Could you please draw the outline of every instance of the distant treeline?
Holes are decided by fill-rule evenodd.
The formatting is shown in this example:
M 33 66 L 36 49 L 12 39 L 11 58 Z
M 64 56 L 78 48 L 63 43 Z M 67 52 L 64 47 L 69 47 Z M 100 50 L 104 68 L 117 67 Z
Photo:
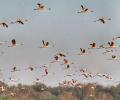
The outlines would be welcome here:
M 45 85 L 41 83 L 37 83 L 33 85 L 25 85 L 19 84 L 16 86 L 9 86 L 6 84 L 2 82 L 0 82 L 0 87 L 4 86 L 4 90 L 2 91 L 1 89 L 0 94 L 0 100 L 120 100 L 120 84 L 116 85 L 118 86 L 105 87 L 101 85 L 96 84 L 96 85 L 89 83 L 91 84 L 87 84 L 82 87 L 78 88 L 72 87 L 60 87 L 62 86 L 54 87 L 48 87 Z

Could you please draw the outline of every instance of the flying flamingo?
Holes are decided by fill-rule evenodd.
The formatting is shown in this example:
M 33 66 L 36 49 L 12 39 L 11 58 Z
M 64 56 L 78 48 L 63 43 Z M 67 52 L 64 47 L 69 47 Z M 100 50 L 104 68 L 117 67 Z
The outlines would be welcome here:
M 86 7 L 82 5 L 81 6 L 81 11 L 76 12 L 79 13 L 85 13 L 89 12 L 89 11 L 89 9 Z M 90 11 L 91 12 L 95 12 L 94 11 Z

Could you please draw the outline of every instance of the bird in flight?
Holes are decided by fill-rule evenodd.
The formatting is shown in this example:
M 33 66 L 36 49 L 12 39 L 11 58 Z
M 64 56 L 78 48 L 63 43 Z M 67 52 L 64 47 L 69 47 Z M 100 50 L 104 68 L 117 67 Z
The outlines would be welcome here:
M 110 59 L 107 60 L 115 60 L 120 61 L 120 56 L 112 55 Z
M 89 54 L 91 52 L 86 52 L 86 49 L 80 48 L 80 53 L 78 53 L 78 55 L 82 55 Z
M 82 5 L 81 6 L 81 11 L 76 12 L 79 13 L 85 13 L 89 12 L 89 11 L 89 9 L 86 7 Z M 91 12 L 95 12 L 94 11 L 90 11 Z
M 101 54 L 104 54 L 111 53 L 115 50 L 106 50 L 106 51 Z
M 94 42 L 90 44 L 91 48 L 96 48 L 97 47 L 95 42 Z
M 60 58 L 65 58 L 66 56 L 64 53 L 60 52 L 58 53 L 54 56 L 54 61 L 50 62 L 52 63 L 61 61 L 60 60 Z
M 96 49 L 97 47 L 96 43 L 94 42 L 92 43 L 90 43 L 90 45 L 91 47 L 87 49 Z
M 29 21 L 27 19 L 23 20 L 22 19 L 18 19 L 14 22 L 11 22 L 11 24 L 15 24 L 16 23 L 23 25 L 26 24 L 24 23 Z
M 46 67 L 44 70 L 44 75 L 41 76 L 44 77 L 48 75 L 48 69 Z
M 94 76 L 97 76 L 101 78 L 105 78 L 109 80 L 113 79 L 112 78 L 109 74 L 104 74 L 98 73 Z
M 92 78 L 92 77 L 91 73 L 82 73 L 81 75 L 85 77 L 86 79 L 91 78 Z
M 108 74 L 103 74 L 102 76 L 109 80 L 112 80 L 112 77 Z
M 45 75 L 48 75 L 48 69 L 45 69 Z
M 0 22 L 0 25 L 6 28 L 8 28 L 8 24 L 6 22 L 2 22 L 1 24 Z
M 33 10 L 39 10 L 40 12 L 44 12 L 46 8 L 45 4 L 43 3 L 37 3 L 37 8 Z M 48 10 L 51 10 L 51 8 L 48 8 Z
M 85 54 L 86 52 L 86 50 L 81 48 L 80 47 L 81 54 Z
M 50 62 L 53 63 L 60 61 L 59 60 L 59 56 L 57 55 L 54 56 L 54 61 Z
M 80 71 L 81 72 L 83 73 L 87 71 L 87 69 L 85 69 L 81 68 Z
M 64 59 L 63 60 L 64 63 L 60 65 L 66 65 L 67 70 L 69 67 L 70 69 L 70 64 L 74 64 L 75 63 L 68 61 L 70 60 Z
M 39 3 L 36 5 L 39 7 L 33 10 L 38 10 L 42 11 L 45 10 L 45 5 L 41 3 Z
M 120 46 L 114 45 L 116 44 L 112 41 L 110 41 L 109 43 L 108 41 L 108 46 L 103 46 L 103 48 L 107 49 L 111 48 L 115 48 L 120 47 Z
M 42 46 L 39 48 L 46 48 L 51 47 L 50 43 L 47 41 L 42 40 Z M 54 47 L 54 45 L 51 46 Z
M 12 39 L 11 41 L 11 45 L 7 47 L 16 47 L 18 45 L 23 45 L 23 43 L 19 44 L 16 43 L 16 39 Z
M 104 48 L 103 45 L 97 46 L 98 45 L 94 42 L 92 43 L 90 43 L 90 45 L 91 47 L 87 49 L 99 49 Z
M 115 40 L 120 39 L 120 36 L 115 36 L 117 37 L 113 37 L 112 40 Z
M 47 41 L 46 43 L 43 39 L 42 42 L 42 47 L 39 48 L 48 48 L 49 46 L 49 42 Z
M 93 75 L 91 73 L 87 72 L 87 69 L 85 69 L 81 68 L 80 71 L 81 75 L 85 77 L 84 78 L 88 79 L 89 78 L 93 78 Z
M 116 47 L 114 42 L 112 41 L 110 42 L 108 42 L 109 47 L 111 48 L 115 48 Z
M 12 70 L 10 71 L 13 72 L 20 71 L 20 69 L 19 71 L 14 63 Z
M 111 20 L 111 18 L 103 17 L 98 18 L 100 19 L 93 21 L 95 22 L 99 21 L 103 23 L 104 24 L 105 24 L 107 20 Z
M 16 40 L 14 39 L 11 40 L 12 46 L 13 47 L 17 46 L 16 45 Z
M 34 70 L 34 69 L 33 65 L 28 65 L 30 66 L 26 69 L 25 70 L 35 71 Z
M 63 53 L 61 52 L 57 54 L 61 57 L 65 57 L 67 56 Z

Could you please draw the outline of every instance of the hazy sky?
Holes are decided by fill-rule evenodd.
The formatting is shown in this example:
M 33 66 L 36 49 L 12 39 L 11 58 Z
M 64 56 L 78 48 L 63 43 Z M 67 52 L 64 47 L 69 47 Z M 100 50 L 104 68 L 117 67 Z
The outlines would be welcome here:
M 13 24 L 15 25 L 10 25 L 8 29 L 0 27 L 0 41 L 9 41 L 9 43 L 0 47 L 0 50 L 6 53 L 0 57 L 0 67 L 2 71 L 4 77 L 7 81 L 10 76 L 14 77 L 20 80 L 17 82 L 21 82 L 25 84 L 31 84 L 35 79 L 35 77 L 38 77 L 48 85 L 55 85 L 59 82 L 68 78 L 64 78 L 65 73 L 70 73 L 74 70 L 82 67 L 93 73 L 99 72 L 104 74 L 105 73 L 109 73 L 113 77 L 113 81 L 108 81 L 104 79 L 83 80 L 83 78 L 78 75 L 73 77 L 73 78 L 83 82 L 90 82 L 94 81 L 103 84 L 110 84 L 120 80 L 119 76 L 120 74 L 120 62 L 115 61 L 111 61 L 105 60 L 110 58 L 112 54 L 102 55 L 103 50 L 91 50 L 92 54 L 83 56 L 76 55 L 79 51 L 79 47 L 85 48 L 89 48 L 89 44 L 92 42 L 96 42 L 98 45 L 105 44 L 113 38 L 113 36 L 119 36 L 120 28 L 119 29 L 120 23 L 120 6 L 119 8 L 120 0 L 42 0 L 41 2 L 44 2 L 47 8 L 51 8 L 50 12 L 47 10 L 41 13 L 38 11 L 33 10 L 38 6 L 36 4 L 41 1 L 37 0 L 23 0 L 25 1 L 19 0 L 0 0 L 0 22 L 7 21 L 13 21 L 19 18 L 28 19 L 25 25 Z M 70 52 L 66 58 L 75 63 L 69 70 L 63 70 L 64 66 L 60 66 L 58 63 L 50 64 L 55 54 L 62 51 Z M 13 73 L 10 72 L 14 63 L 18 66 L 18 69 L 23 69 L 30 65 L 41 65 L 45 64 L 49 65 L 48 70 L 50 73 L 46 78 L 40 78 L 44 71 L 43 69 L 38 69 L 33 72 L 28 71 L 24 71 Z M 41 43 L 42 40 L 46 40 L 55 45 L 55 47 L 46 49 L 40 49 Z M 94 11 L 93 13 L 81 14 L 76 13 L 81 7 L 81 5 L 86 5 L 89 9 Z M 24 46 L 19 46 L 15 48 L 8 48 L 8 46 L 14 37 L 18 43 L 24 42 Z M 102 16 L 106 16 L 111 18 L 113 20 L 107 21 L 106 25 L 99 22 L 93 22 Z M 119 54 L 120 49 L 116 49 L 119 50 L 113 54 Z M 119 46 L 120 39 L 115 43 Z

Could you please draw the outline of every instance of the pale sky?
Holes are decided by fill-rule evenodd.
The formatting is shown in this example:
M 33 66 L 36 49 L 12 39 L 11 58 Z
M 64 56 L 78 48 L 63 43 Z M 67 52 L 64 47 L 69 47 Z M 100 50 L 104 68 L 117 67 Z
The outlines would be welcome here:
M 110 58 L 112 54 L 102 55 L 103 50 L 91 50 L 91 54 L 83 56 L 76 55 L 79 51 L 79 47 L 88 49 L 91 42 L 96 42 L 98 45 L 105 44 L 113 38 L 113 36 L 120 36 L 120 27 L 119 29 L 120 23 L 120 10 L 119 3 L 120 5 L 120 0 L 42 0 L 46 7 L 51 9 L 50 11 L 46 10 L 47 11 L 41 13 L 34 10 L 37 6 L 36 4 L 40 2 L 39 0 L 11 0 L 13 1 L 7 0 L 0 0 L 0 22 L 7 21 L 13 21 L 19 18 L 28 19 L 29 22 L 26 22 L 25 25 L 13 24 L 15 25 L 10 25 L 8 29 L 4 28 L 0 25 L 0 41 L 9 41 L 9 43 L 0 47 L 0 50 L 6 53 L 0 57 L 0 67 L 3 73 L 3 76 L 7 82 L 10 76 L 20 79 L 17 83 L 30 84 L 35 80 L 35 76 L 41 79 L 45 84 L 54 86 L 59 82 L 70 78 L 64 78 L 64 73 L 71 73 L 73 70 L 81 68 L 87 68 L 90 72 L 94 73 L 98 72 L 103 73 L 109 73 L 113 77 L 113 81 L 108 81 L 104 79 L 97 78 L 90 80 L 83 80 L 79 75 L 72 77 L 82 82 L 97 82 L 104 85 L 108 85 L 120 80 L 119 76 L 120 74 L 120 62 L 115 61 L 111 61 L 105 60 Z M 13 74 L 10 72 L 14 63 L 18 66 L 18 69 L 23 69 L 30 65 L 41 65 L 45 64 L 49 65 L 48 70 L 50 73 L 46 78 L 40 78 L 44 71 L 39 69 L 33 72 L 25 71 L 17 72 Z M 67 70 L 68 71 L 63 70 L 64 66 L 61 66 L 57 63 L 53 64 L 49 63 L 52 61 L 55 54 L 62 51 L 69 52 L 66 58 L 75 63 L 74 65 L 71 65 L 71 69 Z M 55 47 L 46 49 L 40 49 L 41 43 L 42 40 L 46 40 L 55 45 Z M 94 11 L 93 13 L 81 14 L 76 13 L 81 8 L 81 4 L 87 6 L 89 9 Z M 18 43 L 24 42 L 24 46 L 19 46 L 15 48 L 8 48 L 8 46 L 14 37 Z M 106 16 L 111 18 L 113 20 L 107 22 L 105 25 L 100 22 L 93 22 L 102 16 Z M 119 54 L 119 47 L 114 54 Z M 116 44 L 119 45 L 120 40 L 116 40 Z M 55 73 L 55 75 L 52 74 Z

